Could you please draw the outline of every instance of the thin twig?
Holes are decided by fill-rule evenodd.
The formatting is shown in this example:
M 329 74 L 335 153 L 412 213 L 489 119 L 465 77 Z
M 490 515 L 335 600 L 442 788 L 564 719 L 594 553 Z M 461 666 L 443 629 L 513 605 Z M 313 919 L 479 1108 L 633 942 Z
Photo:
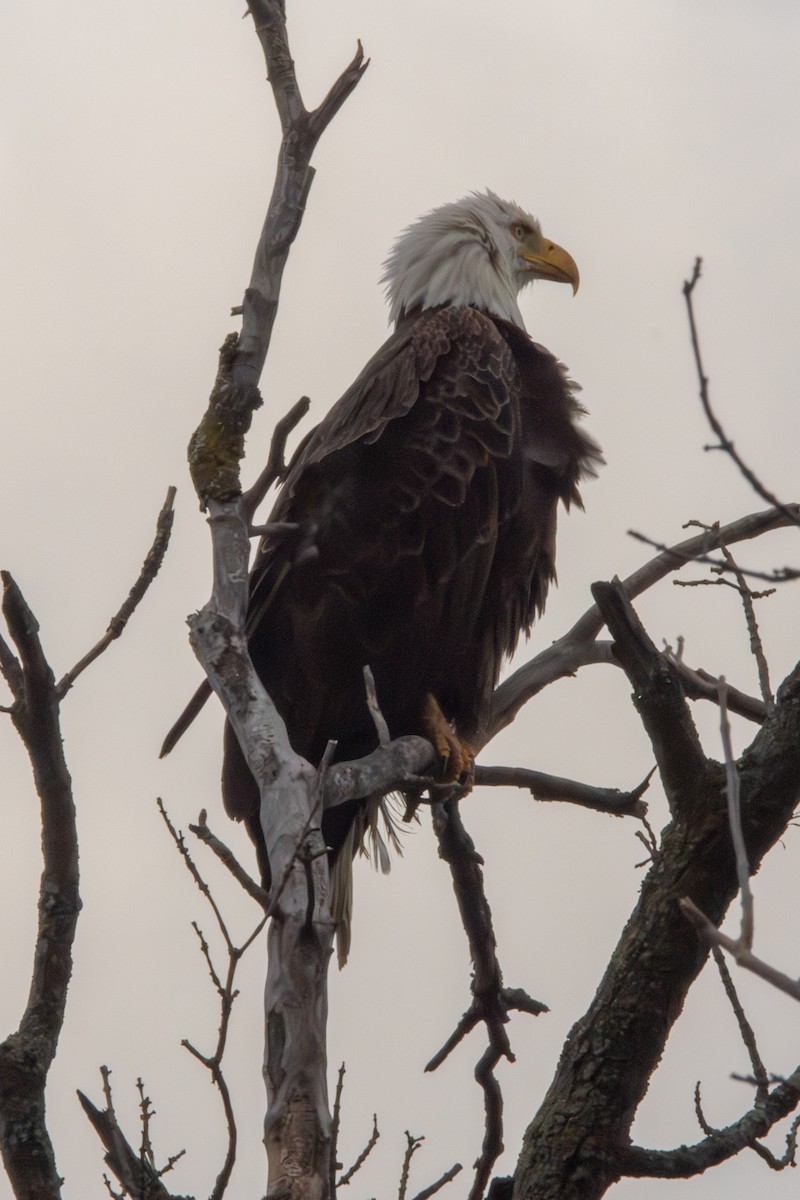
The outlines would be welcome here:
M 189 830 L 201 841 L 207 845 L 229 871 L 246 892 L 267 912 L 270 906 L 270 893 L 255 881 L 238 861 L 229 847 L 211 831 L 207 824 L 206 810 L 201 810 L 197 825 L 189 824 Z
M 380 1136 L 380 1133 L 377 1122 L 377 1115 L 373 1113 L 373 1128 L 367 1143 L 352 1165 L 338 1180 L 337 1187 L 348 1185 L 353 1177 L 362 1166 L 375 1146 Z
M 330 1196 L 335 1196 L 336 1185 L 335 1180 L 335 1174 L 341 1165 L 338 1161 L 338 1140 L 341 1121 L 341 1106 L 344 1078 L 346 1072 L 345 1063 L 342 1062 L 338 1072 L 331 1117 L 330 1158 Z
M 711 948 L 726 994 L 736 1017 L 742 1041 L 747 1050 L 756 1084 L 756 1105 L 764 1105 L 769 1093 L 769 1077 L 758 1050 L 754 1032 L 745 1014 L 721 949 L 714 943 Z
M 155 538 L 142 566 L 139 576 L 121 607 L 109 623 L 106 633 L 99 641 L 60 681 L 56 690 L 59 698 L 63 697 L 81 673 L 97 659 L 113 642 L 121 636 L 128 622 L 154 580 L 161 566 L 168 547 L 174 516 L 173 508 L 176 488 L 170 486 L 157 520 Z
M 753 602 L 756 596 L 770 595 L 771 591 L 763 593 L 753 593 L 728 548 L 723 545 L 721 551 L 726 561 L 732 568 L 736 578 L 738 591 L 742 602 L 749 636 L 751 651 L 756 661 L 761 693 L 766 708 L 769 713 L 774 707 L 774 699 L 771 688 L 769 670 L 760 635 Z
M 407 1142 L 406 1150 L 404 1156 L 401 1174 L 400 1185 L 398 1195 L 398 1200 L 405 1200 L 407 1188 L 410 1165 L 412 1157 L 420 1147 L 425 1139 L 424 1136 L 418 1137 L 411 1135 L 409 1131 L 405 1131 Z
M 740 567 L 740 571 L 749 578 L 761 580 L 775 584 L 794 581 L 800 578 L 800 570 L 787 566 L 769 571 Z M 717 570 L 729 572 L 730 568 L 724 559 L 714 558 L 711 554 L 699 551 L 685 558 L 677 566 L 690 562 L 708 565 Z M 676 553 L 673 548 L 638 531 L 629 528 L 627 532 L 629 536 L 662 553 Z M 785 524 L 797 523 L 787 518 Z M 798 505 L 794 505 L 790 508 L 797 509 Z
M 800 518 L 793 510 L 794 506 L 786 506 L 765 486 L 737 452 L 732 441 L 728 437 L 711 406 L 709 395 L 709 381 L 704 371 L 693 306 L 693 293 L 701 275 L 702 259 L 697 256 L 690 280 L 683 281 L 683 293 L 687 307 L 691 339 L 698 379 L 700 399 L 707 419 L 719 442 L 718 447 L 706 447 L 706 449 L 721 449 L 729 455 L 752 488 L 766 501 L 773 506 L 794 524 L 800 525 Z

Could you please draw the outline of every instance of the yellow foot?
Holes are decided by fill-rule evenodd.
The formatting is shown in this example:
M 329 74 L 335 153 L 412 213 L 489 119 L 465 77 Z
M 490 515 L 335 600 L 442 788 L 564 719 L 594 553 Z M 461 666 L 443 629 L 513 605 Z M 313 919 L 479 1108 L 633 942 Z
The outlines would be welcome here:
M 474 752 L 471 746 L 459 738 L 444 715 L 438 702 L 433 694 L 429 693 L 425 697 L 422 716 L 425 732 L 443 761 L 443 777 L 448 782 L 458 782 L 467 787 L 471 787 L 474 770 Z

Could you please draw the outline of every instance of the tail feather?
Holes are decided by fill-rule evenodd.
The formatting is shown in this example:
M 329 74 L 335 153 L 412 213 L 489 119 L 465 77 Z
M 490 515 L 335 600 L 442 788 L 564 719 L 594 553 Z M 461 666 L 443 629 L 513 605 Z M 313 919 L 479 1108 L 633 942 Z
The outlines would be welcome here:
M 212 693 L 210 685 L 206 679 L 200 685 L 187 705 L 164 739 L 160 752 L 159 757 L 162 758 L 169 754 L 199 713 Z

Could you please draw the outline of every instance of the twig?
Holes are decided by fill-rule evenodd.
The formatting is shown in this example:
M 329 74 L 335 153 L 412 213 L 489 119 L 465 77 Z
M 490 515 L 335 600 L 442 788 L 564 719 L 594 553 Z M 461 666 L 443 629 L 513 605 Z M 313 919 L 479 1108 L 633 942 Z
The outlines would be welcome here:
M 505 1027 L 508 1017 L 508 1010 L 496 948 L 491 912 L 485 893 L 481 859 L 462 823 L 458 806 L 459 791 L 453 787 L 448 797 L 435 801 L 432 807 L 440 854 L 450 868 L 462 924 L 467 935 L 474 970 L 471 985 L 473 1000 L 470 1010 L 462 1019 L 445 1052 L 434 1057 L 426 1069 L 435 1069 L 453 1046 L 479 1019 L 485 1026 L 489 1043 L 475 1070 L 475 1078 L 483 1090 L 485 1115 L 483 1147 L 475 1165 L 475 1173 L 468 1200 L 477 1200 L 484 1195 L 494 1163 L 502 1150 L 502 1095 L 493 1070 L 503 1056 L 513 1062 L 514 1058 Z
M 400 1184 L 398 1195 L 398 1200 L 405 1200 L 407 1188 L 410 1165 L 413 1156 L 423 1143 L 424 1137 L 415 1137 L 406 1130 L 405 1135 L 407 1140 L 407 1144 L 402 1166 Z
M 437 1180 L 432 1184 L 418 1193 L 412 1200 L 427 1200 L 437 1192 L 460 1173 L 462 1166 L 460 1163 L 456 1163 Z
M 667 647 L 663 652 L 680 676 L 685 694 L 691 699 L 703 699 L 719 704 L 719 678 L 700 668 L 692 669 L 684 662 L 676 658 Z M 729 711 L 758 724 L 763 724 L 768 714 L 768 709 L 764 701 L 744 693 L 728 684 L 727 693 Z
M 761 693 L 767 712 L 771 711 L 774 706 L 774 701 L 769 678 L 769 670 L 760 635 L 753 602 L 757 595 L 761 596 L 772 594 L 769 592 L 756 594 L 752 592 L 728 548 L 723 545 L 721 549 L 725 559 L 734 572 L 736 578 L 738 591 L 743 605 L 750 642 L 751 651 L 756 661 Z
M 720 931 L 689 898 L 685 897 L 678 901 L 682 911 L 703 937 L 711 943 L 716 943 L 728 951 L 740 967 L 752 972 L 800 1002 L 800 982 L 784 974 L 757 957 L 736 939 L 732 939 Z
M 736 861 L 736 869 L 741 897 L 742 912 L 740 940 L 744 948 L 751 950 L 753 939 L 753 901 L 750 886 L 750 870 L 741 821 L 740 784 L 738 769 L 733 754 L 730 725 L 728 715 L 725 678 L 720 676 L 720 726 L 726 777 L 726 791 L 729 823 Z
M 376 1114 L 373 1114 L 373 1128 L 367 1143 L 352 1165 L 338 1180 L 337 1187 L 348 1185 L 353 1177 L 362 1166 L 373 1149 L 377 1142 L 380 1136 L 380 1132 L 378 1128 Z
M 736 451 L 733 443 L 726 434 L 710 403 L 708 378 L 704 372 L 693 306 L 693 293 L 701 275 L 702 259 L 697 256 L 690 280 L 683 281 L 683 293 L 687 307 L 692 346 L 699 383 L 700 399 L 707 419 L 719 442 L 718 447 L 705 447 L 705 449 L 721 449 L 729 455 L 752 488 L 767 502 L 777 509 L 792 523 L 800 525 L 800 518 L 794 510 L 794 506 L 786 506 L 764 485 Z
M 775 1124 L 795 1109 L 800 1101 L 800 1067 L 789 1078 L 770 1093 L 763 1104 L 756 1104 L 737 1121 L 723 1129 L 714 1130 L 702 1141 L 692 1146 L 683 1146 L 670 1150 L 652 1150 L 633 1145 L 621 1153 L 620 1169 L 623 1176 L 639 1178 L 690 1178 L 731 1158 L 745 1148 L 750 1147 L 766 1159 L 765 1148 L 757 1139 L 765 1136 Z M 771 1167 L 781 1169 L 793 1162 L 798 1119 L 795 1119 L 787 1139 L 787 1153 L 782 1161 L 772 1158 Z
M 765 1104 L 769 1092 L 769 1077 L 758 1050 L 753 1029 L 746 1017 L 724 957 L 718 945 L 713 944 L 711 948 L 726 994 L 736 1017 L 741 1037 L 749 1056 L 756 1087 L 756 1104 Z
M 342 1166 L 338 1161 L 338 1142 L 341 1120 L 341 1106 L 344 1078 L 346 1071 L 344 1062 L 342 1062 L 338 1072 L 331 1118 L 330 1159 L 330 1193 L 331 1197 L 335 1196 L 335 1173 Z
M 222 1068 L 222 1062 L 226 1047 L 232 1009 L 237 993 L 234 985 L 236 970 L 241 959 L 265 926 L 268 916 L 266 912 L 241 947 L 234 944 L 222 914 L 210 889 L 200 873 L 189 852 L 182 834 L 177 831 L 170 820 L 163 803 L 159 797 L 158 807 L 169 832 L 190 874 L 211 908 L 227 949 L 228 961 L 225 979 L 221 979 L 212 961 L 209 946 L 196 922 L 192 923 L 200 942 L 200 947 L 220 1002 L 220 1021 L 216 1045 L 212 1054 L 204 1055 L 186 1038 L 180 1043 L 208 1070 L 213 1084 L 219 1093 L 225 1117 L 228 1139 L 224 1160 L 209 1200 L 221 1200 L 227 1187 L 235 1162 L 238 1135 L 230 1092 Z M 201 828 L 205 828 L 203 812 Z
M 752 568 L 739 568 L 742 574 L 749 578 L 762 580 L 774 584 L 794 581 L 800 578 L 800 570 L 787 566 L 769 571 L 764 571 Z M 685 558 L 682 563 L 675 565 L 683 565 L 689 561 L 701 564 L 706 564 L 719 571 L 731 571 L 724 559 L 718 559 L 705 552 L 698 552 L 689 558 Z M 673 552 L 670 547 L 638 531 L 631 529 L 627 531 L 629 536 L 653 548 L 662 553 L 669 553 Z M 792 505 L 792 509 L 797 509 L 798 505 Z M 794 523 L 786 519 L 785 524 Z
M 63 676 L 56 688 L 57 696 L 61 699 L 73 685 L 78 676 L 100 656 L 113 642 L 121 636 L 129 620 L 155 578 L 161 566 L 168 547 L 174 516 L 173 508 L 176 488 L 170 487 L 157 520 L 155 538 L 145 560 L 138 578 L 125 601 L 111 621 L 104 636 L 74 667 Z
M 158 810 L 177 849 L 181 856 L 186 867 L 200 891 L 211 907 L 222 936 L 229 951 L 233 951 L 233 944 L 225 922 L 208 885 L 202 877 L 191 856 L 182 833 L 177 830 L 171 821 L 161 798 L 157 797 L 157 804 Z
M 183 1151 L 171 1156 L 164 1167 L 159 1170 L 155 1164 L 146 1130 L 150 1115 L 149 1102 L 145 1100 L 140 1080 L 138 1085 L 142 1102 L 143 1143 L 141 1151 L 134 1150 L 120 1128 L 116 1116 L 110 1082 L 110 1070 L 104 1065 L 100 1068 L 106 1109 L 98 1109 L 80 1090 L 77 1097 L 106 1150 L 105 1161 L 125 1190 L 135 1200 L 193 1200 L 189 1197 L 172 1195 L 164 1186 L 161 1179 L 183 1155 Z M 111 1196 L 115 1195 L 106 1178 L 106 1185 Z
M 206 844 L 225 866 L 242 887 L 266 912 L 270 908 L 270 894 L 254 880 L 236 858 L 228 846 L 211 831 L 207 824 L 207 815 L 205 810 L 201 810 L 197 825 L 190 824 L 189 829 L 198 839 Z

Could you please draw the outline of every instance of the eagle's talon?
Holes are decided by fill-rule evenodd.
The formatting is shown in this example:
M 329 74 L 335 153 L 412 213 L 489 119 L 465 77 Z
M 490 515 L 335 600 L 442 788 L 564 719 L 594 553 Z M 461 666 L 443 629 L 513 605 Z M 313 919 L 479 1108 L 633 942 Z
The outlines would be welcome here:
M 431 692 L 425 695 L 423 710 L 423 722 L 426 732 L 442 762 L 442 780 L 447 783 L 455 783 L 467 790 L 471 789 L 474 776 L 474 751 L 468 743 L 460 739 L 446 718 L 436 698 Z

